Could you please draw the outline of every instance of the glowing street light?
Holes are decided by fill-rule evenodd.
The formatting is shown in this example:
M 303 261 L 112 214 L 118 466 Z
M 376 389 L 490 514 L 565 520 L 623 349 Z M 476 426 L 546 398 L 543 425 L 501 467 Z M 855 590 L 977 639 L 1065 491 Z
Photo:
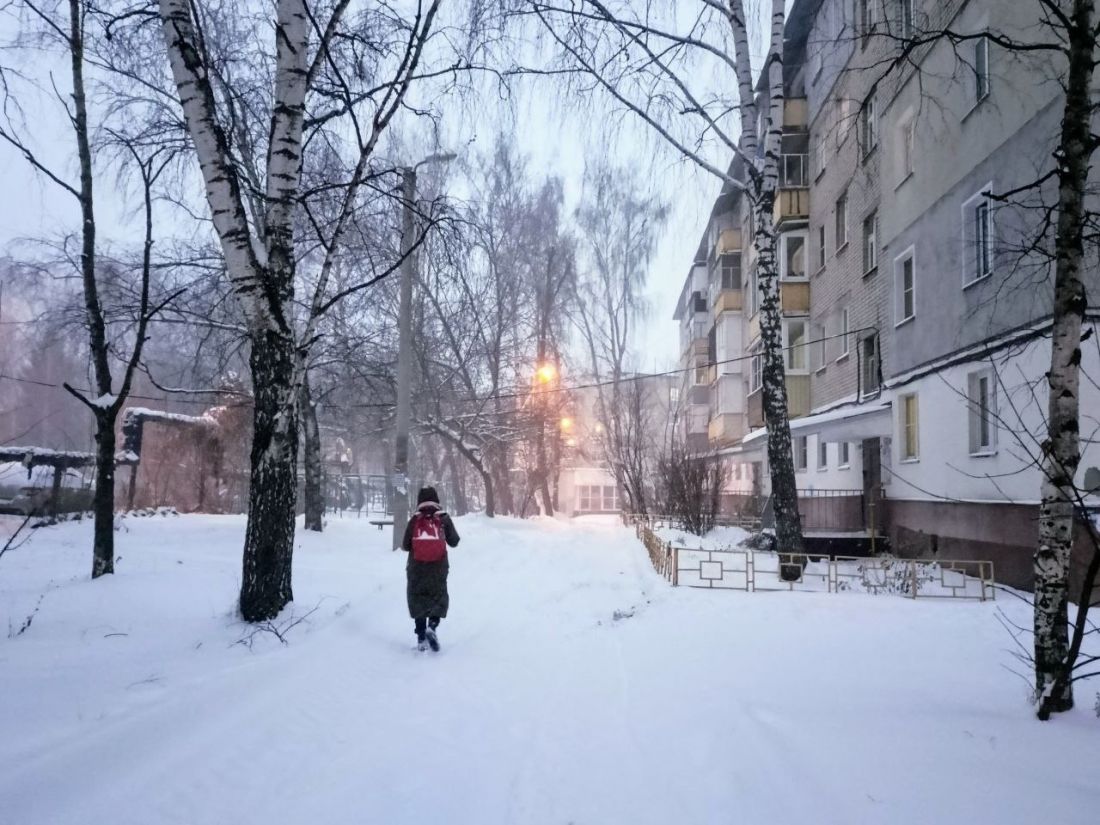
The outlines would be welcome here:
M 557 372 L 553 364 L 548 363 L 540 366 L 536 372 L 536 377 L 540 383 L 550 383 L 555 379 Z
M 573 423 L 572 419 L 568 417 L 563 417 L 560 422 L 561 430 L 568 430 L 572 427 Z

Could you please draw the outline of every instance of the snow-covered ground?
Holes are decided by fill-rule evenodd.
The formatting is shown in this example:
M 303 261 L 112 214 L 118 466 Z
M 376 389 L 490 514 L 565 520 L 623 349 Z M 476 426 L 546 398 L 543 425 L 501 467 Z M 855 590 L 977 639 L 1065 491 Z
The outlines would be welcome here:
M 118 537 L 117 575 L 90 582 L 90 523 L 73 523 L 37 531 L 28 545 L 0 559 L 0 642 L 0 823 L 98 825 L 337 823 L 628 825 L 644 823 L 937 823 L 1094 823 L 1100 808 L 1100 722 L 1092 712 L 1095 684 L 1078 690 L 1079 709 L 1045 724 L 1033 720 L 997 610 L 1027 625 L 1028 607 L 1011 598 L 993 604 L 813 593 L 721 593 L 670 587 L 654 573 L 633 533 L 609 520 L 533 521 L 459 519 L 462 543 L 452 554 L 452 615 L 441 627 L 442 653 L 417 653 L 404 605 L 403 554 L 389 551 L 389 536 L 356 519 L 333 519 L 324 535 L 300 534 L 295 564 L 296 603 L 280 624 L 317 609 L 287 634 L 287 646 L 266 632 L 255 636 L 233 616 L 244 521 L 237 516 L 128 518 Z M 31 626 L 15 635 L 38 604 Z

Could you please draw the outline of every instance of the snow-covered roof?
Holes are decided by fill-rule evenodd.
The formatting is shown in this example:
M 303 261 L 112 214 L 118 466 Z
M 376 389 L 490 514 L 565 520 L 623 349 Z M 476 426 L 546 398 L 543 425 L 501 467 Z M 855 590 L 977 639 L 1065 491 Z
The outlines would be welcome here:
M 890 402 L 876 402 L 872 404 L 846 406 L 822 413 L 790 420 L 790 427 L 793 434 L 803 435 L 821 433 L 828 440 L 840 441 L 889 436 L 891 432 Z M 742 440 L 742 444 L 749 445 L 765 437 L 767 432 L 765 427 L 752 432 Z

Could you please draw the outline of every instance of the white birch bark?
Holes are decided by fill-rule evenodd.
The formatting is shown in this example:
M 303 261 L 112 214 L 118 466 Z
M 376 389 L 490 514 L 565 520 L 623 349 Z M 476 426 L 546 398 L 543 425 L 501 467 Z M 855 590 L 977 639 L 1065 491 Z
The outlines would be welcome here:
M 1090 159 L 1097 145 L 1091 131 L 1092 114 L 1091 87 L 1095 65 L 1094 0 L 1074 0 L 1068 12 L 1071 23 L 1066 28 L 1069 63 L 1065 85 L 1066 99 L 1058 152 L 1059 197 L 1055 244 L 1055 284 L 1048 408 L 1048 434 L 1044 447 L 1038 544 L 1034 559 L 1034 645 L 1035 685 L 1040 719 L 1074 707 L 1068 639 L 1068 580 L 1075 525 L 1076 475 L 1080 459 L 1079 398 L 1082 324 L 1087 307 L 1087 296 L 1082 277 L 1085 219 L 1085 195 Z

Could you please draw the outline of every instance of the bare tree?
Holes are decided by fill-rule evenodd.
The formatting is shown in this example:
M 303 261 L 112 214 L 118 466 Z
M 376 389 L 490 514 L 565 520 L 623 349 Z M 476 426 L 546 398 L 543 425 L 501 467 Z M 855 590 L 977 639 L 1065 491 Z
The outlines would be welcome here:
M 584 0 L 569 6 L 530 0 L 521 5 L 527 14 L 534 16 L 558 50 L 567 73 L 588 76 L 600 91 L 649 128 L 680 157 L 744 195 L 751 207 L 760 288 L 760 333 L 763 346 L 762 385 L 777 539 L 786 552 L 801 553 L 802 537 L 790 436 L 778 273 L 777 232 L 773 218 L 780 177 L 779 167 L 785 93 L 783 38 L 786 17 L 784 0 L 770 0 L 766 49 L 757 84 L 750 61 L 751 25 L 744 0 L 695 0 L 689 9 L 678 3 L 663 13 L 646 4 L 642 12 L 628 0 Z M 697 81 L 714 71 L 729 77 L 725 88 L 738 90 L 735 99 L 729 99 L 722 89 L 712 91 L 700 88 Z M 732 164 L 713 160 L 715 152 L 733 156 Z M 556 72 L 552 69 L 536 69 L 535 73 Z
M 93 158 L 93 125 L 89 117 L 86 48 L 86 24 L 96 9 L 82 0 L 69 0 L 66 8 L 23 1 L 20 5 L 37 28 L 37 35 L 25 31 L 26 40 L 36 35 L 68 57 L 71 103 L 62 99 L 77 159 L 77 181 L 72 181 L 40 159 L 18 123 L 10 115 L 0 127 L 0 138 L 16 149 L 34 169 L 78 203 L 81 219 L 78 271 L 83 293 L 84 324 L 88 337 L 88 350 L 92 365 L 93 389 L 88 393 L 65 383 L 65 387 L 94 416 L 96 449 L 92 578 L 113 572 L 114 552 L 113 536 L 116 448 L 116 422 L 130 392 L 141 357 L 150 320 L 176 296 L 171 296 L 154 305 L 151 296 L 154 185 L 172 156 L 165 148 L 147 150 L 122 132 L 112 130 L 110 124 L 101 124 L 116 145 L 129 154 L 141 180 L 144 220 L 141 259 L 137 267 L 140 284 L 132 329 L 115 332 L 120 339 L 132 333 L 132 344 L 122 360 L 120 381 L 115 380 L 112 363 L 125 344 L 113 338 L 104 304 L 105 281 L 110 277 L 97 252 L 96 170 Z M 19 110 L 19 102 L 12 97 L 13 86 L 5 84 L 9 114 Z

